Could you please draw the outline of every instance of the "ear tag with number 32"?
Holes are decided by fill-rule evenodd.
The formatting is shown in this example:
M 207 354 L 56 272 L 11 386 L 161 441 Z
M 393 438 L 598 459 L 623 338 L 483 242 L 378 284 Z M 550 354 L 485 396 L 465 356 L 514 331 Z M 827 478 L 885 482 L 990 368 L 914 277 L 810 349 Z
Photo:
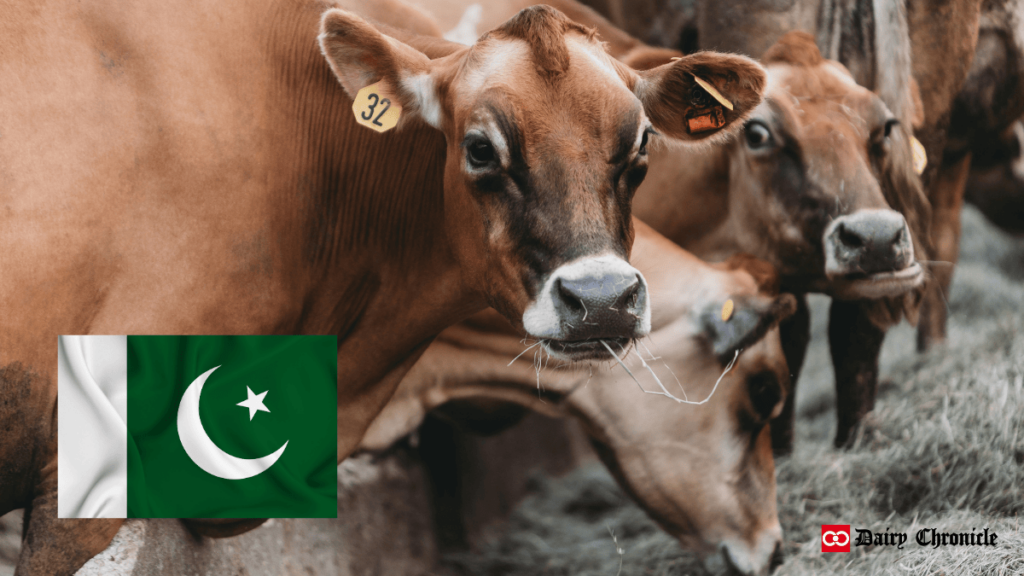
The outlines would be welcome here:
M 382 82 L 377 82 L 361 89 L 357 94 L 353 104 L 353 110 L 357 123 L 381 133 L 394 128 L 400 118 L 402 109 L 401 105 L 391 97 L 387 96 Z

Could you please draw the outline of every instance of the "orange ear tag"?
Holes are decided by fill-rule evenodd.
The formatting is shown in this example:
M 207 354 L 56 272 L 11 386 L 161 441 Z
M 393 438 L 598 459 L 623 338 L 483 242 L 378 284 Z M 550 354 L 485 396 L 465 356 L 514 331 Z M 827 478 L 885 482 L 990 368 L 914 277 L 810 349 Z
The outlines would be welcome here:
M 911 145 L 914 169 L 917 175 L 921 175 L 927 166 L 927 154 L 925 149 L 921 142 L 913 136 L 911 136 Z
M 698 84 L 721 104 L 730 110 L 734 109 L 733 104 L 720 93 L 713 85 L 694 75 L 694 79 Z
M 733 313 L 734 309 L 734 303 L 732 299 L 728 299 L 724 304 L 721 311 L 721 317 L 722 321 L 728 321 L 731 317 Z
M 725 120 L 721 105 L 713 108 L 691 111 L 686 115 L 687 125 L 687 129 L 690 134 L 695 134 L 720 128 L 725 125 Z
M 352 107 L 357 123 L 381 133 L 394 128 L 401 116 L 402 107 L 397 101 L 385 95 L 384 87 L 382 81 L 362 88 L 357 94 Z

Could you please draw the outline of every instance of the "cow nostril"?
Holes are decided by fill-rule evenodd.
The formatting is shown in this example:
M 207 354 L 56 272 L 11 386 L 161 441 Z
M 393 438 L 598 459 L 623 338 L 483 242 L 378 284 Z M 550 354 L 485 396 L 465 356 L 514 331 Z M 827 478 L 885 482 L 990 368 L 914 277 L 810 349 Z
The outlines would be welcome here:
M 558 280 L 558 291 L 564 305 L 574 312 L 582 312 L 584 309 L 584 305 L 581 298 L 572 290 L 568 287 L 560 280 Z
M 859 235 L 844 224 L 839 224 L 837 232 L 837 236 L 841 243 L 851 248 L 860 248 L 864 246 L 864 239 Z
M 627 308 L 636 308 L 640 294 L 641 285 L 638 279 L 630 286 L 626 289 L 620 301 L 624 303 Z

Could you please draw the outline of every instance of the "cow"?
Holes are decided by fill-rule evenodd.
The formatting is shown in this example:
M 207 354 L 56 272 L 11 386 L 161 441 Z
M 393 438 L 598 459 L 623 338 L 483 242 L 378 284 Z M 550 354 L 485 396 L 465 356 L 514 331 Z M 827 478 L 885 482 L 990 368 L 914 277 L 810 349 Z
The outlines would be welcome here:
M 781 529 L 777 516 L 769 421 L 780 413 L 789 388 L 789 376 L 776 325 L 796 309 L 793 295 L 772 296 L 778 282 L 771 267 L 744 256 L 735 256 L 724 264 L 707 265 L 638 221 L 632 261 L 646 276 L 653 303 L 651 335 L 630 351 L 615 349 L 633 375 L 620 366 L 557 365 L 525 346 L 521 333 L 494 311 L 479 314 L 443 332 L 405 377 L 394 396 L 368 430 L 360 448 L 370 452 L 382 451 L 416 428 L 428 412 L 453 401 L 486 400 L 516 403 L 547 415 L 577 418 L 618 483 L 670 534 L 700 555 L 713 574 L 727 568 L 738 574 L 765 574 L 781 557 Z M 680 404 L 663 395 L 655 377 L 675 396 L 703 405 Z M 731 300 L 735 306 L 723 320 L 722 305 Z M 656 376 L 646 370 L 638 357 L 644 358 Z
M 1024 119 L 1020 119 L 984 144 L 982 149 L 972 149 L 971 169 L 964 187 L 964 200 L 976 206 L 991 222 L 1005 231 L 1017 235 L 1024 235 Z
M 26 527 L 18 574 L 69 574 L 108 543 L 120 520 L 58 521 L 56 517 L 56 336 L 62 334 L 334 334 L 338 336 L 338 460 L 348 456 L 415 360 L 440 330 L 490 305 L 562 359 L 612 358 L 596 339 L 619 344 L 647 334 L 650 319 L 645 280 L 627 261 L 632 239 L 629 199 L 645 173 L 649 138 L 718 142 L 761 101 L 765 75 L 759 64 L 739 56 L 705 54 L 638 73 L 610 58 L 588 29 L 547 8 L 525 9 L 471 48 L 447 45 L 392 29 L 316 2 L 219 2 L 198 8 L 172 1 L 121 4 L 94 0 L 73 4 L 8 4 L 0 30 L 0 99 L 0 311 L 0 513 L 26 506 Z M 737 103 L 718 126 L 691 134 L 685 118 L 694 105 L 675 95 L 693 89 L 695 73 Z M 378 121 L 388 104 L 401 110 L 397 128 L 381 134 L 357 124 L 356 113 Z M 353 110 L 354 96 L 373 84 L 379 108 Z M 199 533 L 223 536 L 253 526 L 249 523 L 197 526 Z M 584 293 L 596 281 L 605 288 Z
M 875 90 L 905 126 L 912 126 L 929 160 L 921 176 L 931 210 L 925 239 L 933 265 L 918 312 L 918 350 L 923 351 L 945 339 L 946 295 L 958 251 L 960 209 L 971 162 L 954 140 L 977 131 L 1007 139 L 1005 113 L 1022 99 L 1013 95 L 1012 84 L 1018 82 L 1020 59 L 1012 53 L 1021 47 L 1021 4 L 1019 0 L 914 0 L 880 3 L 864 0 L 834 0 L 753 4 L 743 1 L 668 3 L 657 0 L 629 3 L 628 10 L 621 0 L 584 0 L 630 34 L 661 46 L 690 51 L 700 48 L 738 52 L 758 57 L 788 31 L 801 30 L 813 33 L 825 57 L 844 63 L 858 84 Z M 978 200 L 983 207 L 1019 209 L 1019 177 L 984 165 L 975 181 L 989 193 Z M 983 56 L 996 56 L 997 71 L 985 64 L 971 68 L 976 50 L 988 50 Z M 996 92 L 972 92 L 970 73 L 987 89 L 994 88 L 993 74 L 1005 81 Z M 866 388 L 875 387 L 875 378 L 860 378 Z M 981 152 L 991 152 L 991 145 L 981 144 Z M 971 123 L 986 115 L 981 125 Z
M 769 71 L 769 94 L 745 125 L 743 137 L 719 151 L 709 151 L 682 171 L 671 148 L 653 151 L 650 174 L 633 202 L 636 216 L 703 259 L 717 260 L 741 250 L 771 262 L 780 272 L 783 290 L 800 294 L 819 291 L 833 296 L 829 333 L 836 378 L 838 421 L 835 445 L 844 446 L 861 417 L 872 408 L 877 382 L 878 356 L 886 328 L 907 317 L 914 321 L 926 274 L 920 260 L 926 260 L 928 205 L 911 160 L 910 132 L 874 93 L 856 84 L 842 64 L 822 58 L 811 35 L 795 31 L 782 37 L 761 59 Z M 783 327 L 783 339 L 794 380 L 799 372 L 809 337 L 809 317 L 804 297 L 798 311 Z M 786 453 L 792 444 L 792 401 L 774 430 L 776 450 Z
M 959 91 L 947 106 L 948 128 L 941 155 L 936 157 L 936 168 L 930 191 L 935 216 L 933 220 L 934 259 L 945 264 L 936 271 L 933 294 L 924 307 L 918 342 L 921 349 L 945 339 L 947 305 L 945 300 L 959 252 L 961 207 L 967 190 L 973 186 L 972 200 L 996 223 L 1010 229 L 1024 230 L 1024 177 L 1016 174 L 1011 163 L 1019 152 L 1018 135 L 1013 126 L 1024 113 L 1024 0 L 994 0 L 983 2 L 975 31 L 976 45 L 968 62 L 970 67 Z
M 835 367 L 838 421 L 835 445 L 847 445 L 860 418 L 872 409 L 877 386 L 878 357 L 886 329 L 905 318 L 916 322 L 927 276 L 935 273 L 928 256 L 930 207 L 913 167 L 910 126 L 920 122 L 920 97 L 914 97 L 909 58 L 897 58 L 895 78 L 889 78 L 867 58 L 860 58 L 855 69 L 878 85 L 877 95 L 857 84 L 850 71 L 837 61 L 824 59 L 810 34 L 790 31 L 769 47 L 762 60 L 769 69 L 769 96 L 746 124 L 743 137 L 725 147 L 700 154 L 661 146 L 652 151 L 650 170 L 633 203 L 636 216 L 701 258 L 718 261 L 742 250 L 772 263 L 782 276 L 783 289 L 799 294 L 822 292 L 834 297 L 830 315 L 830 347 Z M 809 342 L 809 312 L 802 296 L 798 312 L 782 326 L 783 340 L 795 382 Z M 633 67 L 655 66 L 680 55 L 618 40 L 626 49 L 619 56 Z M 793 395 L 773 431 L 775 447 L 780 454 L 792 450 Z M 905 28 L 901 37 L 898 17 L 878 22 L 880 31 L 893 32 L 896 45 L 909 43 Z M 601 31 L 614 27 L 598 15 L 578 9 L 587 24 Z M 743 17 L 740 27 L 722 35 L 733 40 L 763 23 Z M 852 42 L 842 30 L 830 29 L 837 51 Z M 723 27 L 734 10 L 707 17 Z M 770 30 L 781 22 L 775 20 L 764 26 Z M 929 264 L 928 275 L 920 260 Z M 891 110 L 882 97 L 894 103 Z

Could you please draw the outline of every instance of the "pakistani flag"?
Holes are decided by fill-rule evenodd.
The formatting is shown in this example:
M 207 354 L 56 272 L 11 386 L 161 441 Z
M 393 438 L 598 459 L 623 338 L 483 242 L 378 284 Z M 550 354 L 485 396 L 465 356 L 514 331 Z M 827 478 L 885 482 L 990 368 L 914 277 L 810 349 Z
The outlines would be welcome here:
M 58 516 L 62 518 L 256 518 L 337 516 L 337 397 L 336 338 L 332 336 L 60 336 L 58 343 Z

